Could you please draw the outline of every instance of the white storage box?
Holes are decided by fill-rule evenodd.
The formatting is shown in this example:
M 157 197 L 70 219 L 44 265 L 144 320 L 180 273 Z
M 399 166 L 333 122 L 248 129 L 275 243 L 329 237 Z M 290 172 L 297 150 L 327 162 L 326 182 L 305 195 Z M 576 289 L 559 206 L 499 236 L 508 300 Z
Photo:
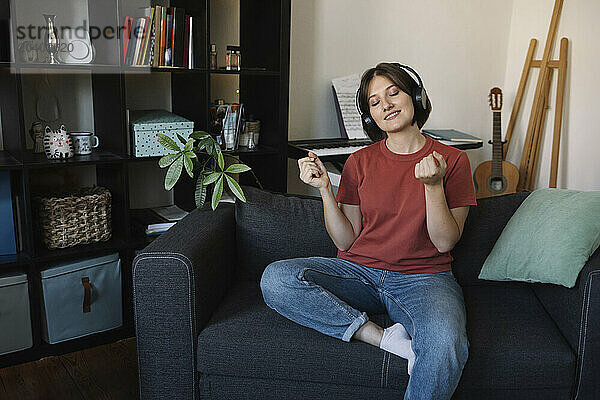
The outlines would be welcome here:
M 41 272 L 43 296 L 42 301 L 42 335 L 45 341 L 52 344 L 120 327 L 122 322 L 121 262 L 117 253 L 106 256 L 86 259 L 68 263 L 59 264 Z
M 4 273 L 0 275 L 0 355 L 23 350 L 32 347 L 32 339 L 28 283 L 27 274 Z

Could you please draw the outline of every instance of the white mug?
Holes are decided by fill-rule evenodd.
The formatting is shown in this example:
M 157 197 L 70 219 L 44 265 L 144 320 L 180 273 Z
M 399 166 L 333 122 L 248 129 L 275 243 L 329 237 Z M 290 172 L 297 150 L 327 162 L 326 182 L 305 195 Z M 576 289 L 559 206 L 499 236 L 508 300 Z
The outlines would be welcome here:
M 74 147 L 74 151 L 76 155 L 88 155 L 92 153 L 92 149 L 98 147 L 99 143 L 99 138 L 91 132 L 71 132 L 70 135 L 72 139 Z

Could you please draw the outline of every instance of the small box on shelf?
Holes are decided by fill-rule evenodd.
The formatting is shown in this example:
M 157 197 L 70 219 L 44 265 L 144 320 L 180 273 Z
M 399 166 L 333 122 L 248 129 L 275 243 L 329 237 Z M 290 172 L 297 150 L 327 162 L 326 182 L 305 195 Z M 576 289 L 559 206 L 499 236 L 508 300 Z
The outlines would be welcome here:
M 185 139 L 193 132 L 194 126 L 194 122 L 164 110 L 140 110 L 138 111 L 131 111 L 129 115 L 130 121 L 130 132 L 132 144 L 131 151 L 135 157 L 145 157 L 160 156 L 175 152 L 164 147 L 159 143 L 158 134 L 164 134 L 169 137 L 177 143 L 181 144 L 177 136 L 180 135 Z

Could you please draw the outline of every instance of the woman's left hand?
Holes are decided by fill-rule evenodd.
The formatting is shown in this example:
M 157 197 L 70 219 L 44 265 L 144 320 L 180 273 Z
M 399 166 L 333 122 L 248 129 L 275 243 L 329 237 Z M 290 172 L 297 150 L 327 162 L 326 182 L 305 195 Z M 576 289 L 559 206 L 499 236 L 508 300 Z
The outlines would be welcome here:
M 423 158 L 420 162 L 415 165 L 415 177 L 426 185 L 436 185 L 441 183 L 445 174 L 447 166 L 446 162 L 442 155 L 441 155 L 435 151 L 433 153 Z

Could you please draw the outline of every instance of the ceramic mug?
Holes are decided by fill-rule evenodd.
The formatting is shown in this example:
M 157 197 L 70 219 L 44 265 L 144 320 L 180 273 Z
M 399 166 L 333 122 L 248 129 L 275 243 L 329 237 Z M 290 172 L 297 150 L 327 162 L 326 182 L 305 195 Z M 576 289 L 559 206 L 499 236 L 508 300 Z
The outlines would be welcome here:
M 73 132 L 69 134 L 71 135 L 74 147 L 74 151 L 76 155 L 88 155 L 92 153 L 92 149 L 98 147 L 99 143 L 99 138 L 91 132 Z

